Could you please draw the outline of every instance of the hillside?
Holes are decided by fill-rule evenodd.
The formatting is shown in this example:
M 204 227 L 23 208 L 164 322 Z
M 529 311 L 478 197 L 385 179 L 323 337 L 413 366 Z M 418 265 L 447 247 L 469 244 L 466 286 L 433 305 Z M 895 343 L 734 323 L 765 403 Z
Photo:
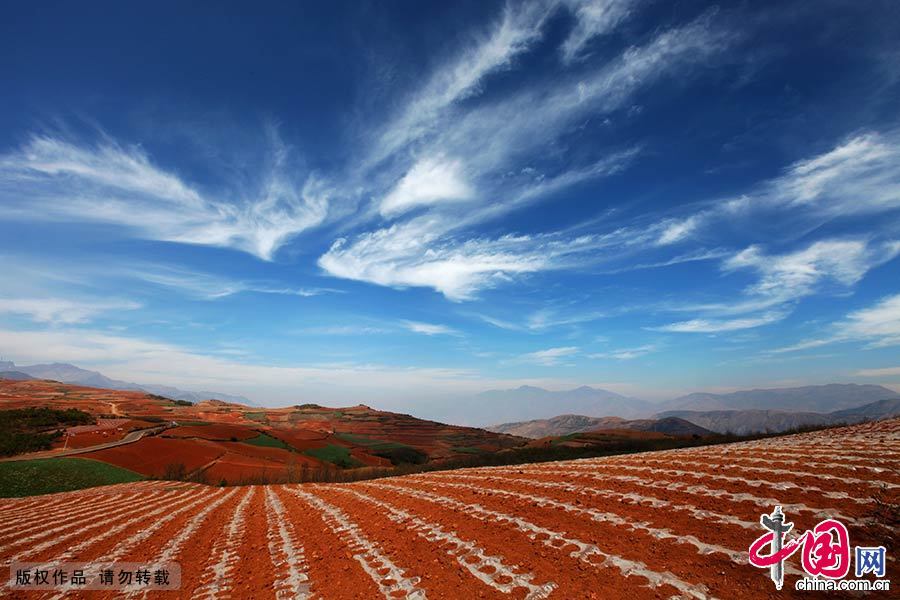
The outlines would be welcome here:
M 718 433 L 728 432 L 742 435 L 761 432 L 780 432 L 810 426 L 815 426 L 859 423 L 864 421 L 885 419 L 900 415 L 900 397 L 871 403 L 848 409 L 826 413 L 804 412 L 792 412 L 773 410 L 732 410 L 710 411 L 669 411 L 657 414 L 656 418 L 665 418 L 678 417 Z
M 618 417 L 591 417 L 583 415 L 561 415 L 549 419 L 545 419 L 501 424 L 486 428 L 491 431 L 535 439 L 540 438 L 560 436 L 595 430 L 627 430 L 656 432 L 676 436 L 707 435 L 713 432 L 683 419 L 672 417 L 657 419 L 626 420 Z
M 215 400 L 191 404 L 141 392 L 116 391 L 37 380 L 22 381 L 0 380 L 0 411 L 25 408 L 78 409 L 95 417 L 96 424 L 70 428 L 54 444 L 54 449 L 41 457 L 77 453 L 77 457 L 94 459 L 144 475 L 195 479 L 213 482 L 283 481 L 304 479 L 314 473 L 337 469 L 374 467 L 435 462 L 526 445 L 526 440 L 473 428 L 461 427 L 418 419 L 408 415 L 379 411 L 363 405 L 340 408 L 329 408 L 311 404 L 274 409 L 262 409 Z

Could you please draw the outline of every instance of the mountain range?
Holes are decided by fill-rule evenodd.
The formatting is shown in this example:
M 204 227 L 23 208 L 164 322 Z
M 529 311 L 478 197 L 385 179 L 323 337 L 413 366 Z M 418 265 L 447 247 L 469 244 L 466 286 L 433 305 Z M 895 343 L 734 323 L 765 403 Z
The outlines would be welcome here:
M 534 439 L 563 436 L 575 433 L 604 430 L 619 430 L 623 429 L 655 432 L 676 436 L 709 435 L 713 432 L 682 418 L 672 417 L 657 419 L 648 419 L 628 420 L 617 417 L 592 417 L 581 415 L 568 414 L 546 419 L 501 424 L 486 428 L 490 431 Z
M 550 418 L 565 413 L 632 418 L 646 416 L 654 412 L 654 405 L 646 401 L 621 395 L 607 390 L 585 386 L 563 391 L 552 391 L 537 387 L 524 385 L 514 389 L 487 391 L 465 400 L 465 404 L 453 407 L 459 413 L 461 408 L 470 414 L 476 415 L 480 425 Z
M 900 397 L 898 393 L 879 385 L 841 384 L 827 384 L 789 388 L 760 389 L 744 390 L 725 394 L 693 393 L 660 404 L 658 409 L 667 411 L 682 410 L 708 411 L 715 410 L 772 410 L 796 412 L 817 412 L 821 413 L 847 409 L 886 399 Z
M 900 415 L 900 396 L 866 404 L 851 408 L 824 413 L 812 412 L 795 412 L 772 410 L 755 410 L 669 411 L 658 413 L 655 417 L 661 419 L 674 417 L 684 419 L 707 429 L 720 433 L 729 432 L 739 434 L 763 432 L 780 432 L 801 427 L 843 424 L 853 424 L 869 420 L 880 420 Z
M 8 379 L 23 379 L 22 375 L 37 379 L 47 379 L 64 383 L 104 389 L 142 391 L 175 400 L 189 401 L 194 403 L 204 400 L 214 399 L 254 406 L 259 406 L 243 396 L 210 391 L 187 391 L 175 387 L 155 384 L 138 384 L 109 378 L 98 372 L 84 369 L 65 363 L 38 364 L 29 366 L 17 366 L 11 361 L 0 361 L 0 377 Z
M 482 415 L 485 423 L 496 417 L 487 428 L 494 431 L 512 432 L 527 437 L 540 437 L 559 431 L 558 435 L 590 430 L 583 427 L 603 426 L 600 418 L 613 416 L 629 419 L 678 417 L 712 431 L 743 433 L 763 431 L 781 431 L 799 426 L 849 422 L 889 416 L 891 404 L 878 402 L 900 399 L 900 394 L 883 386 L 852 384 L 828 384 L 790 388 L 744 390 L 725 394 L 693 393 L 659 403 L 653 403 L 586 386 L 566 391 L 551 391 L 531 386 L 485 392 L 477 396 L 477 414 Z M 859 407 L 873 405 L 865 411 Z M 852 413 L 861 410 L 861 414 Z

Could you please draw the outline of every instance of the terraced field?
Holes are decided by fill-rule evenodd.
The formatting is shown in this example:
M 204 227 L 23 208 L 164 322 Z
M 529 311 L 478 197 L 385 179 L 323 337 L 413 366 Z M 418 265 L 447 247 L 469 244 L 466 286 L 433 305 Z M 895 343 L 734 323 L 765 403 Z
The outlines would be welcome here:
M 749 598 L 802 596 L 792 586 L 800 571 L 797 555 L 787 563 L 784 591 L 776 593 L 767 572 L 747 565 L 747 546 L 763 532 L 758 518 L 780 504 L 798 534 L 826 518 L 838 518 L 848 526 L 852 545 L 889 546 L 887 577 L 895 576 L 896 530 L 871 515 L 886 502 L 896 504 L 900 481 L 900 419 L 848 428 L 738 444 L 562 462 L 438 472 L 348 484 L 311 484 L 217 488 L 185 483 L 143 482 L 0 502 L 0 564 L 5 572 L 15 560 L 55 564 L 72 560 L 99 565 L 114 561 L 182 564 L 180 593 L 156 594 L 168 598 L 630 598 Z M 15 591 L 3 580 L 0 596 L 35 597 L 36 593 Z M 113 596 L 111 591 L 67 595 Z

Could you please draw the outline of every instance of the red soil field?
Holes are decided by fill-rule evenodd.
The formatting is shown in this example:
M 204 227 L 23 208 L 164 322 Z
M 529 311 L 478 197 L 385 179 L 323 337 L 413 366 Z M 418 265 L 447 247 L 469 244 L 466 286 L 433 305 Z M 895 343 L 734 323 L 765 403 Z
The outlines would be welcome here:
M 288 475 L 288 462 L 279 462 L 231 453 L 226 453 L 204 472 L 208 480 L 215 483 L 221 480 L 234 484 L 252 480 L 256 477 L 268 477 L 272 480 L 286 479 Z M 301 468 L 301 464 L 297 463 L 296 468 Z
M 165 482 L 139 482 L 40 497 L 0 501 L 0 569 L 16 561 L 178 561 L 182 569 L 182 587 L 176 592 L 149 592 L 148 597 L 171 598 L 628 598 L 798 598 L 811 596 L 793 589 L 801 570 L 799 554 L 787 560 L 784 589 L 777 593 L 767 570 L 748 565 L 748 546 L 764 532 L 758 519 L 781 504 L 795 536 L 827 518 L 840 519 L 848 528 L 852 546 L 888 546 L 887 578 L 896 574 L 897 531 L 878 514 L 881 507 L 900 501 L 900 420 L 895 420 L 736 444 L 568 461 L 438 472 L 355 483 L 217 487 Z M 228 454 L 212 468 L 235 475 L 253 458 Z M 0 597 L 32 598 L 0 580 Z M 114 597 L 113 592 L 90 592 L 83 597 Z
M 194 437 L 209 440 L 217 440 L 228 441 L 234 438 L 238 440 L 245 440 L 258 436 L 259 432 L 244 426 L 240 426 L 214 423 L 208 425 L 180 426 L 165 433 L 163 437 L 172 437 L 189 438 Z
M 98 460 L 128 469 L 144 475 L 160 477 L 164 474 L 168 465 L 183 464 L 189 473 L 213 461 L 224 454 L 224 449 L 216 443 L 199 440 L 166 439 L 158 437 L 148 437 L 131 444 L 82 454 L 78 457 Z

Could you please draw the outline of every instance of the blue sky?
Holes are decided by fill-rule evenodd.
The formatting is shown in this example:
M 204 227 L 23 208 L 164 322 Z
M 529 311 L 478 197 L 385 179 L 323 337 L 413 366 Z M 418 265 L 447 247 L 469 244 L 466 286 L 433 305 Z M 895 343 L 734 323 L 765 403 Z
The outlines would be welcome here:
M 3 7 L 0 44 L 0 353 L 16 362 L 67 361 L 133 381 L 237 393 L 271 404 L 361 402 L 427 416 L 481 390 L 530 384 L 556 389 L 589 384 L 652 400 L 685 392 L 846 381 L 900 385 L 900 12 L 897 2 L 671 3 L 645 0 L 331 4 L 327 6 L 271 5 L 263 16 L 239 4 L 30 3 Z

